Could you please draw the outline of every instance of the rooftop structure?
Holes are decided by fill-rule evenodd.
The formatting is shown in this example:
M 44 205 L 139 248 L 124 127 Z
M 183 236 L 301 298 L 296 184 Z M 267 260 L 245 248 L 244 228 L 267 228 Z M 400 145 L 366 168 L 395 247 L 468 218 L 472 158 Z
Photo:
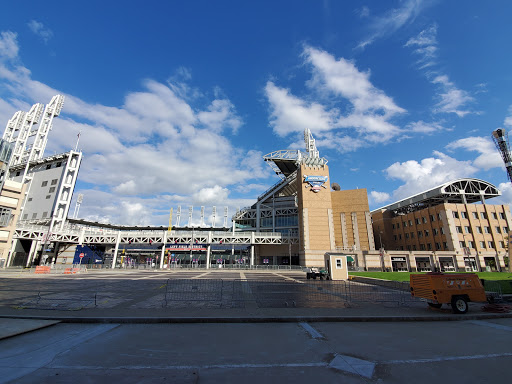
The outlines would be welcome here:
M 484 203 L 486 199 L 500 196 L 501 192 L 494 185 L 482 180 L 471 178 L 464 178 L 448 182 L 386 206 L 376 209 L 372 213 L 383 210 L 392 211 L 397 215 L 405 214 L 444 203 L 453 203 L 468 204 L 478 202 Z

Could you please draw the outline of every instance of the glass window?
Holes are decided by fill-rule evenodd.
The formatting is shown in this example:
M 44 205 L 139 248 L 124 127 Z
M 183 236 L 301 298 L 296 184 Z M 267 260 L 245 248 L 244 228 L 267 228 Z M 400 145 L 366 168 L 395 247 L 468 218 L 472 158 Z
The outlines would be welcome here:
M 481 219 L 487 219 L 487 216 L 485 212 L 481 212 L 480 215 Z
M 427 221 L 426 217 L 422 217 L 422 221 L 423 223 L 427 223 Z
M 476 212 L 472 212 L 472 215 L 474 219 L 478 219 L 478 214 Z
M 506 219 L 505 214 L 502 212 L 499 213 L 500 219 Z
M 41 185 L 42 187 L 46 187 L 48 185 L 48 181 L 43 181 Z
M 47 169 L 51 169 L 51 164 L 47 164 L 49 165 L 46 165 L 46 169 L 49 170 Z
M 51 195 L 47 195 L 46 198 L 46 199 L 50 199 L 51 197 Z
M 395 224 L 392 224 L 392 229 L 395 229 Z
M 434 215 L 430 215 L 430 218 L 431 222 L 435 222 L 436 220 L 435 221 L 435 216 Z
M 419 231 L 417 232 L 418 238 L 421 238 L 423 235 L 422 231 Z
M 443 246 L 444 250 L 448 250 L 448 246 L 447 242 L 443 242 Z
M 58 181 L 58 179 L 54 179 L 51 181 L 51 185 L 56 185 Z
M 504 241 L 500 241 L 500 248 L 503 248 L 501 249 L 505 248 L 505 244 Z
M 463 211 L 459 214 L 461 214 L 461 218 L 463 219 L 467 219 L 467 215 L 465 211 Z
M 457 219 L 459 218 L 459 216 L 458 212 L 453 212 L 453 217 Z
M 432 246 L 431 243 L 427 243 L 427 248 L 428 250 L 432 250 Z
M 495 213 L 497 212 L 492 212 L 492 215 L 493 219 L 497 220 L 498 218 L 497 214 Z
M 418 250 L 416 249 L 416 245 L 414 244 L 413 243 L 412 247 L 414 251 Z
M 474 242 L 472 241 L 468 241 L 467 244 L 468 244 L 468 248 L 474 249 Z
M 480 234 L 482 233 L 482 228 L 479 226 L 476 227 L 476 232 Z
M 464 229 L 465 233 L 469 233 L 467 234 L 471 233 L 471 230 L 469 226 L 465 226 Z
M 23 216 L 23 220 L 27 220 L 28 218 L 28 214 L 24 214 Z
M 494 242 L 492 241 L 488 241 L 488 248 L 490 249 L 494 249 Z
M 456 226 L 456 232 L 458 233 L 462 233 L 462 227 L 460 226 Z
M 397 229 L 401 228 L 400 227 L 400 223 L 395 224 L 397 225 Z
M 420 220 L 421 219 L 417 218 L 415 220 L 416 225 L 419 225 L 420 224 Z
M 490 228 L 487 226 L 484 227 L 484 232 L 487 234 L 491 233 L 490 232 Z
M 425 231 L 425 237 L 428 237 L 429 235 L 429 230 L 425 230 L 424 233 Z
M 48 212 L 43 212 L 42 214 L 42 218 L 46 218 L 48 214 Z
M 503 227 L 503 232 L 506 234 L 509 232 L 508 227 Z
M 464 241 L 459 241 L 459 244 L 461 248 L 465 248 L 465 244 Z
M 420 250 L 425 250 L 425 244 L 420 244 Z
M 433 228 L 433 232 L 434 236 L 435 236 L 439 234 L 439 230 L 437 228 Z
M 441 250 L 441 244 L 438 242 L 435 243 L 436 250 Z
M 480 241 L 480 247 L 485 249 L 486 248 L 485 243 L 484 241 Z
M 59 167 L 63 164 L 61 162 L 57 162 L 56 165 L 56 167 Z
M 50 193 L 56 192 L 55 191 L 55 187 L 50 187 L 49 192 Z
M 405 233 L 405 238 L 408 239 L 409 237 L 409 233 Z
M 441 220 L 441 215 L 439 212 L 437 215 L 438 220 L 440 220 L 441 222 L 442 218 Z
M 409 226 L 412 226 L 413 224 L 412 220 L 409 220 Z
M 411 235 L 411 239 L 414 238 L 414 232 L 411 232 L 410 235 Z
M 407 227 L 407 221 L 405 221 L 404 220 L 403 225 L 404 228 Z
M 32 215 L 32 219 L 36 219 L 37 217 L 37 213 L 33 213 Z

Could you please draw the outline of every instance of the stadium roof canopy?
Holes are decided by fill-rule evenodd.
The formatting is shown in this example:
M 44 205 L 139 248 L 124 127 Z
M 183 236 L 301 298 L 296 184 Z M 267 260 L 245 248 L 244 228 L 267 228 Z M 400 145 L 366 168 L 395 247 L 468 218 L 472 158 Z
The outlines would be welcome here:
M 398 215 L 416 211 L 424 208 L 438 205 L 444 203 L 460 203 L 465 204 L 470 203 L 483 202 L 487 199 L 502 195 L 497 187 L 485 181 L 471 178 L 464 178 L 448 182 L 428 190 L 372 211 L 389 210 Z

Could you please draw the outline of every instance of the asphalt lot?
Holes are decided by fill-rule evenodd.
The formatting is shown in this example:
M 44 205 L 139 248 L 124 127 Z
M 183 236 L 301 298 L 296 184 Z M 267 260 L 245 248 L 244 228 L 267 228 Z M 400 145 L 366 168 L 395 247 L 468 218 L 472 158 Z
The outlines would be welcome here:
M 0 341 L 0 383 L 131 383 L 266 383 L 341 383 L 509 383 L 512 360 L 512 319 L 494 319 L 450 322 L 302 323 L 224 324 L 59 324 L 36 331 Z

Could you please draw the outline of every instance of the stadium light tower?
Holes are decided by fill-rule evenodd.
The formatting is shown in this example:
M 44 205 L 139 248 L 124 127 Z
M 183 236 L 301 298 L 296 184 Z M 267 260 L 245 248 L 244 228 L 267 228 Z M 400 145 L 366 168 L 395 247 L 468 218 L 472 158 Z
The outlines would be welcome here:
M 510 152 L 510 146 L 508 140 L 508 135 L 505 129 L 501 128 L 496 130 L 492 134 L 494 143 L 499 151 L 505 164 L 506 169 L 508 178 L 512 183 L 512 160 Z M 509 272 L 512 272 L 512 230 L 508 234 L 508 246 L 509 268 Z
M 506 167 L 508 179 L 512 182 L 512 160 L 510 152 L 510 148 L 508 140 L 508 135 L 505 129 L 500 128 L 496 130 L 492 133 L 493 140 L 495 144 L 501 155 Z

